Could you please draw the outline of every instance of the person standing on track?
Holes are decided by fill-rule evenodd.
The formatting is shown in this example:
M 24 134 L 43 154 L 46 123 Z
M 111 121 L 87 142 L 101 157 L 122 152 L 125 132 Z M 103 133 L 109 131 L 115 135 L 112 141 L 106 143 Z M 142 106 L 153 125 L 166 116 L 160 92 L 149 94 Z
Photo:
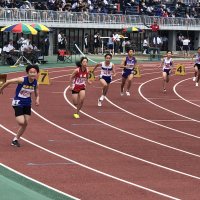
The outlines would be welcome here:
M 105 61 L 99 63 L 94 67 L 93 72 L 94 72 L 97 67 L 101 67 L 101 72 L 99 77 L 101 85 L 102 85 L 102 94 L 100 98 L 98 100 L 98 106 L 102 106 L 102 102 L 104 99 L 108 91 L 110 83 L 111 83 L 112 79 L 112 75 L 114 76 L 116 75 L 115 68 L 114 64 L 111 62 L 112 56 L 110 53 L 108 53 L 103 57 L 105 57 Z
M 163 59 L 160 65 L 160 69 L 162 67 L 163 84 L 163 92 L 166 92 L 166 83 L 170 82 L 169 81 L 169 76 L 172 72 L 172 69 L 174 65 L 172 57 L 172 53 L 171 51 L 167 51 L 167 56 L 163 58 Z
M 13 140 L 12 139 L 11 145 L 15 146 L 20 147 L 20 145 L 19 141 L 18 141 L 25 131 L 27 127 L 31 114 L 31 104 L 32 102 L 31 97 L 31 93 L 35 92 L 35 105 L 38 106 L 39 104 L 39 91 L 37 81 L 36 79 L 39 72 L 39 67 L 36 65 L 28 65 L 26 68 L 27 76 L 23 77 L 20 77 L 8 80 L 4 83 L 0 89 L 0 94 L 3 94 L 3 91 L 8 85 L 13 84 L 18 84 L 16 89 L 15 96 L 12 102 L 12 105 L 14 109 L 15 113 L 16 120 L 20 128 L 19 129 L 16 135 Z
M 130 48 L 127 51 L 128 55 L 122 59 L 121 66 L 119 67 L 123 68 L 122 75 L 121 92 L 121 96 L 125 95 L 124 94 L 124 87 L 126 82 L 127 82 L 127 86 L 126 93 L 127 96 L 130 96 L 130 92 L 131 84 L 134 74 L 134 69 L 137 62 L 136 58 L 134 57 L 135 51 L 134 49 Z
M 72 92 L 72 98 L 74 106 L 76 106 L 76 113 L 72 116 L 77 119 L 80 118 L 79 112 L 81 109 L 83 105 L 85 97 L 86 81 L 88 81 L 88 83 L 91 83 L 88 79 L 89 72 L 87 68 L 88 62 L 88 61 L 87 57 L 82 57 L 79 62 L 76 63 L 77 67 L 73 72 L 70 78 L 70 89 Z
M 192 61 L 194 57 L 195 58 L 195 62 L 194 67 L 195 70 L 193 80 L 194 81 L 197 83 L 194 85 L 198 86 L 198 84 L 200 77 L 200 47 L 198 47 L 197 52 L 197 53 L 193 55 L 192 59 Z

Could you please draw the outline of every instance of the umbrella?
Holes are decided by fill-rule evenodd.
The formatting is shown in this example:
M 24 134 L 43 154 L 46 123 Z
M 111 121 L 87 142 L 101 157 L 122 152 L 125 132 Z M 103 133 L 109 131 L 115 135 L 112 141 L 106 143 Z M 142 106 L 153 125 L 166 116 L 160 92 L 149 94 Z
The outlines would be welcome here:
M 49 32 L 50 31 L 49 28 L 48 29 L 45 25 L 37 23 L 35 24 L 31 24 L 32 27 L 38 31 Z
M 130 33 L 133 32 L 143 32 L 143 30 L 137 27 L 130 27 L 126 28 L 123 28 L 122 32 Z
M 7 26 L 1 29 L 1 31 L 8 32 L 19 33 L 30 34 L 35 35 L 37 34 L 37 30 L 36 30 L 31 26 L 27 24 L 23 23 L 19 23 L 17 24 L 12 25 L 8 26 Z

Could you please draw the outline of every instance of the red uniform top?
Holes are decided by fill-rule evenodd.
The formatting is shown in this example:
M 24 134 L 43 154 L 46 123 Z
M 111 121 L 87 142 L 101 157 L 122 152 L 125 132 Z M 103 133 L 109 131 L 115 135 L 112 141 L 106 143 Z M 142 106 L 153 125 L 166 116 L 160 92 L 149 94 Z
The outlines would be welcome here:
M 77 92 L 78 92 L 85 89 L 86 85 L 86 82 L 88 78 L 88 71 L 87 69 L 83 71 L 82 71 L 80 67 L 78 68 L 78 72 L 75 76 L 73 80 L 73 90 Z
M 150 28 L 151 28 L 153 32 L 157 32 L 159 29 L 159 25 L 155 23 L 151 25 Z

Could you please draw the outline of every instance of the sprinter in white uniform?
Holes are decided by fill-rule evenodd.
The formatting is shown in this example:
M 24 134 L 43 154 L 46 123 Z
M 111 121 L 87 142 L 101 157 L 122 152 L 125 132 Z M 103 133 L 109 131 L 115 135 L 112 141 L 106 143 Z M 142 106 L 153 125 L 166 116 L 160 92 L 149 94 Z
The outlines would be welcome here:
M 110 84 L 112 80 L 112 76 L 115 76 L 115 67 L 113 63 L 111 62 L 112 56 L 110 53 L 108 53 L 103 57 L 105 57 L 105 61 L 103 62 L 98 63 L 94 68 L 93 72 L 95 71 L 97 67 L 101 67 L 101 70 L 99 78 L 100 82 L 102 86 L 102 94 L 100 98 L 98 100 L 98 106 L 102 106 L 102 102 L 104 99 L 108 91 L 109 87 Z
M 171 59 L 172 54 L 171 50 L 170 52 L 169 50 L 167 53 L 167 56 L 163 58 L 162 62 L 161 63 L 160 67 L 162 67 L 163 71 L 162 69 L 163 83 L 163 92 L 166 92 L 166 83 L 170 82 L 169 81 L 169 76 L 172 72 L 173 64 L 174 66 L 173 61 L 172 57 Z

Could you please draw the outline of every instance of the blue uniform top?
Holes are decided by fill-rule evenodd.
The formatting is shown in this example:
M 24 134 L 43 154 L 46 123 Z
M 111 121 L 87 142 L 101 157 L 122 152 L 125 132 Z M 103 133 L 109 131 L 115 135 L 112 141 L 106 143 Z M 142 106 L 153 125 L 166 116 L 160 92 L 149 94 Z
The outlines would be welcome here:
M 29 82 L 28 77 L 24 77 L 24 81 L 22 83 L 18 84 L 18 85 L 16 89 L 15 96 L 12 103 L 13 106 L 21 106 L 19 107 L 27 106 L 31 106 L 31 93 L 34 92 L 37 86 L 37 81 L 35 78 L 34 81 L 31 83 Z
M 125 62 L 126 69 L 132 69 L 130 70 L 134 69 L 136 62 L 137 62 L 135 57 L 133 57 L 130 59 L 127 55 Z

